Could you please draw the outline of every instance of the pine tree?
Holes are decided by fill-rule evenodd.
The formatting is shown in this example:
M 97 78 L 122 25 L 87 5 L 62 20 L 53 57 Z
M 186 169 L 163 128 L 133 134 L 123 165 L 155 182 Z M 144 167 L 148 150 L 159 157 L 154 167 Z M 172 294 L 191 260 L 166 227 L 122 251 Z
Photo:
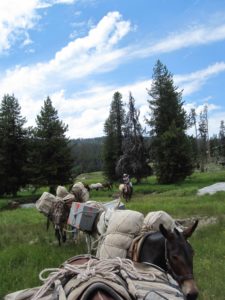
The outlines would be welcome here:
M 200 113 L 199 120 L 199 129 L 198 127 L 200 137 L 199 140 L 200 159 L 200 168 L 203 173 L 205 171 L 205 167 L 208 161 L 209 161 L 210 153 L 209 145 L 208 128 L 208 127 L 207 106 L 205 105 L 203 109 Z
M 220 143 L 219 147 L 220 145 L 219 150 L 220 150 L 219 152 L 221 157 L 224 162 L 225 160 L 225 125 L 223 119 L 220 124 L 219 139 L 219 145 Z
M 26 171 L 25 173 L 26 165 L 27 154 L 26 137 L 26 130 L 24 129 L 24 125 L 27 121 L 21 115 L 21 109 L 18 100 L 12 95 L 5 95 L 1 103 L 0 112 L 0 178 L 0 194 L 12 194 L 15 196 L 18 191 L 21 187 L 25 185 L 26 181 Z
M 212 138 L 211 136 L 209 142 L 210 146 L 210 150 L 211 160 L 212 158 L 214 162 L 217 163 L 220 161 L 220 141 L 219 137 L 215 134 L 213 134 Z
M 144 140 L 143 135 L 143 130 L 141 125 L 139 121 L 139 117 L 140 113 L 135 107 L 135 100 L 130 92 L 129 98 L 128 111 L 125 120 L 124 134 L 123 145 L 123 155 L 119 159 L 117 163 L 116 170 L 121 177 L 123 173 L 128 173 L 132 177 L 136 178 L 137 182 L 141 182 L 141 178 L 146 177 L 151 174 L 151 169 L 148 163 L 147 152 L 145 148 Z
M 148 92 L 151 98 L 149 101 L 150 113 L 150 119 L 145 121 L 151 126 L 152 144 L 152 148 L 157 179 L 161 183 L 173 183 L 183 180 L 192 173 L 193 167 L 191 157 L 191 147 L 190 142 L 185 133 L 187 126 L 187 117 L 183 108 L 182 97 L 182 92 L 178 92 L 177 88 L 174 84 L 172 74 L 168 71 L 167 67 L 158 60 L 153 71 L 153 79 L 151 88 Z
M 63 123 L 58 117 L 58 111 L 53 107 L 51 99 L 48 97 L 44 102 L 44 106 L 42 107 L 39 115 L 37 115 L 36 122 L 37 126 L 34 133 L 36 146 L 35 147 L 38 151 L 33 155 L 37 157 L 36 161 L 37 171 L 37 177 L 36 184 L 42 185 L 46 185 L 50 187 L 50 191 L 53 191 L 56 185 L 63 185 L 70 182 L 71 178 L 71 171 L 73 166 L 73 162 L 71 154 L 71 149 L 69 145 L 69 139 L 65 135 L 69 127 Z
M 200 166 L 200 143 L 198 131 L 197 124 L 197 116 L 196 112 L 194 108 L 192 108 L 189 114 L 188 119 L 188 127 L 193 127 L 194 125 L 195 137 L 196 138 L 190 137 L 190 138 L 192 146 L 193 158 L 194 163 L 195 161 L 195 165 L 198 169 Z
M 110 111 L 109 116 L 105 122 L 104 126 L 105 138 L 103 148 L 103 168 L 105 177 L 109 180 L 117 180 L 118 176 L 116 173 L 116 164 L 119 158 L 122 154 L 122 144 L 123 134 L 124 120 L 125 112 L 123 107 L 124 105 L 122 101 L 122 95 L 118 92 L 113 94 L 113 99 L 111 103 Z

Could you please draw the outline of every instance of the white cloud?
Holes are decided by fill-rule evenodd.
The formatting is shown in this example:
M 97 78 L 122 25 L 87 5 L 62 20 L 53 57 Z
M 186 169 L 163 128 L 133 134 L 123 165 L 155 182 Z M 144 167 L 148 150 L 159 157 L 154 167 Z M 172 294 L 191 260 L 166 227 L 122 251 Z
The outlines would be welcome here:
M 14 43 L 18 40 L 24 40 L 23 44 L 25 45 L 27 40 L 28 31 L 34 27 L 41 18 L 40 13 L 40 9 L 44 9 L 56 4 L 71 4 L 75 2 L 75 0 L 24 0 L 20 1 L 12 0 L 1 0 L 0 3 L 0 54 L 4 51 L 9 50 Z
M 209 135 L 212 136 L 215 134 L 219 135 L 218 134 L 220 129 L 220 124 L 222 120 L 225 121 L 225 112 L 222 111 L 218 112 L 219 111 L 212 113 L 209 117 L 209 121 L 208 119 L 209 125 Z
M 121 38 L 129 32 L 130 28 L 130 21 L 122 21 L 122 16 L 117 12 L 111 12 L 101 19 L 95 28 L 91 29 L 88 35 L 82 38 L 79 38 L 71 42 L 65 47 L 58 51 L 53 59 L 45 63 L 38 63 L 32 66 L 27 66 L 23 67 L 19 66 L 13 69 L 9 69 L 0 80 L 0 89 L 2 93 L 14 93 L 19 97 L 25 94 L 24 92 L 35 98 L 51 93 L 65 85 L 71 80 L 80 79 L 94 73 L 106 71 L 115 68 L 119 60 L 123 55 L 123 50 L 114 48 Z
M 65 97 L 65 91 L 62 90 L 55 94 L 51 97 L 53 101 L 65 123 L 69 125 L 69 136 L 75 138 L 82 137 L 84 138 L 102 136 L 104 123 L 107 117 L 108 117 L 110 104 L 114 93 L 118 91 L 122 93 L 124 102 L 128 103 L 129 92 L 131 92 L 136 101 L 136 106 L 140 111 L 140 120 L 144 128 L 146 125 L 143 117 L 148 117 L 149 109 L 147 101 L 149 97 L 146 89 L 151 87 L 151 80 L 142 80 L 123 86 L 95 86 L 84 92 L 75 94 L 68 98 Z M 210 135 L 218 132 L 217 128 L 220 124 L 220 120 L 225 116 L 225 112 L 217 114 L 221 108 L 213 103 L 213 96 L 206 97 L 207 98 L 185 103 L 184 107 L 188 112 L 192 108 L 196 108 L 196 113 L 199 114 L 203 109 L 207 102 L 209 115 L 209 127 Z M 203 83 L 199 84 L 198 82 L 200 73 L 204 84 L 213 76 L 221 72 L 225 71 L 223 68 L 217 68 L 218 64 L 216 62 L 215 66 L 210 66 L 204 69 L 185 75 L 178 75 L 174 76 L 179 84 L 185 81 L 188 92 L 187 95 L 190 95 L 192 90 L 193 92 L 199 90 L 203 87 Z M 214 72 L 209 72 L 209 70 L 214 70 Z M 196 80 L 198 84 L 194 84 Z M 196 88 L 193 89 L 193 84 Z
M 37 7 L 39 1 L 35 0 L 26 0 L 20 1 L 19 5 L 15 5 L 15 0 L 9 0 L 5 1 L 0 1 L 0 54 L 4 50 L 10 49 L 12 43 L 14 43 L 15 39 L 19 36 L 23 35 L 29 29 L 33 27 L 35 23 L 39 18 L 36 12 Z
M 30 38 L 29 34 L 26 32 L 25 34 L 25 38 L 22 44 L 23 47 L 27 46 L 33 43 L 33 42 Z
M 108 106 L 104 105 L 102 109 L 99 106 L 98 100 L 82 97 L 65 97 L 65 90 L 68 83 L 72 80 L 76 79 L 80 80 L 85 77 L 96 72 L 102 72 L 113 68 L 117 65 L 119 58 L 123 56 L 123 51 L 116 48 L 117 44 L 130 30 L 130 22 L 123 20 L 121 15 L 117 12 L 111 12 L 101 19 L 97 25 L 89 31 L 88 35 L 82 38 L 79 38 L 71 42 L 65 47 L 56 53 L 55 57 L 47 63 L 39 63 L 29 66 L 17 66 L 12 69 L 8 69 L 4 75 L 0 79 L 0 88 L 2 95 L 8 93 L 14 93 L 19 100 L 22 108 L 22 112 L 28 119 L 30 125 L 34 125 L 34 120 L 36 115 L 39 111 L 43 101 L 47 95 L 50 95 L 61 115 L 65 117 L 66 114 L 76 111 L 80 113 L 80 117 L 78 121 L 79 127 L 76 124 L 73 136 L 80 126 L 88 124 L 87 120 L 89 115 L 92 115 L 92 121 L 95 115 L 99 117 L 99 111 L 105 111 Z M 92 126 L 92 132 L 96 127 L 99 130 L 100 125 L 95 122 L 96 126 Z M 73 119 L 69 119 L 72 127 L 74 123 Z M 84 112 L 89 109 L 88 113 Z
M 6 71 L 0 79 L 0 90 L 2 95 L 6 93 L 14 93 L 18 98 L 22 108 L 22 112 L 29 121 L 29 125 L 34 125 L 35 116 L 39 112 L 45 98 L 49 94 L 60 116 L 69 127 L 69 137 L 88 137 L 99 136 L 103 134 L 103 124 L 108 115 L 110 103 L 114 92 L 119 90 L 127 101 L 129 92 L 131 91 L 141 112 L 142 124 L 144 124 L 143 117 L 148 110 L 147 101 L 148 97 L 146 89 L 151 87 L 151 80 L 142 80 L 123 86 L 106 86 L 102 85 L 91 88 L 83 93 L 74 93 L 75 88 L 71 91 L 69 85 L 87 81 L 90 76 L 98 73 L 111 71 L 128 59 L 149 56 L 156 53 L 173 51 L 187 46 L 208 43 L 225 38 L 225 29 L 223 25 L 209 28 L 206 36 L 206 29 L 189 31 L 182 34 L 170 36 L 165 41 L 160 41 L 153 46 L 144 48 L 140 46 L 138 50 L 132 47 L 122 48 L 118 47 L 120 40 L 132 30 L 130 22 L 123 19 L 119 12 L 110 12 L 101 19 L 97 25 L 93 27 L 85 37 L 75 39 L 56 53 L 51 60 L 28 66 L 17 66 Z M 184 89 L 183 96 L 188 96 L 201 89 L 206 82 L 213 76 L 225 71 L 225 62 L 218 62 L 202 70 L 188 74 L 174 76 L 175 83 Z M 24 11 L 18 12 L 18 19 L 22 18 L 25 22 L 21 21 L 24 37 L 29 41 L 27 30 L 33 26 L 39 17 L 36 12 L 38 8 L 59 3 L 58 1 L 23 0 Z M 10 23 L 9 34 L 5 36 L 6 44 L 10 47 L 9 37 L 13 34 L 20 23 Z M 0 27 L 2 15 L 0 2 Z M 73 1 L 60 1 L 68 4 Z M 26 15 L 28 10 L 31 16 Z M 27 8 L 30 3 L 30 9 Z
M 182 88 L 180 89 L 184 89 L 183 95 L 186 96 L 193 93 L 201 88 L 209 78 L 215 76 L 220 73 L 225 71 L 225 62 L 218 62 L 214 64 L 209 66 L 205 69 L 195 72 L 188 74 L 176 76 L 174 76 L 174 82 Z
M 219 24 L 221 25 L 201 26 L 191 28 L 186 31 L 179 33 L 175 33 L 171 34 L 167 37 L 160 41 L 156 41 L 152 44 L 146 47 L 140 47 L 135 51 L 130 54 L 131 56 L 142 57 L 146 57 L 161 53 L 166 53 L 174 51 L 180 49 L 192 46 L 204 45 L 225 39 L 225 24 Z
M 72 4 L 77 1 L 75 0 L 54 0 L 53 2 L 56 4 Z

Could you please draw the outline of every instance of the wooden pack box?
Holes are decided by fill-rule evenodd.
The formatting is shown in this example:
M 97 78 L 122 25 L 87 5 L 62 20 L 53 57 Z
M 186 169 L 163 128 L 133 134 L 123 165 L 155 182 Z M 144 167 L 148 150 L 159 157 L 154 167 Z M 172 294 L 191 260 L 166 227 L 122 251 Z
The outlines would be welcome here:
M 83 231 L 92 231 L 93 225 L 96 218 L 100 210 L 85 203 L 73 202 L 71 207 L 69 216 L 68 221 L 67 223 L 72 226 Z

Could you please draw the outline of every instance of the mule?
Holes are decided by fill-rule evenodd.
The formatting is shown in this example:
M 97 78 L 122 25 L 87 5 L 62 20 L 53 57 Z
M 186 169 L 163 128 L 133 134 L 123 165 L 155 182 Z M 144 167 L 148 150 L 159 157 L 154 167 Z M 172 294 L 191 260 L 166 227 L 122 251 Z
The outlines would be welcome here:
M 102 184 L 103 186 L 103 188 L 110 190 L 112 190 L 113 186 L 113 183 L 111 182 L 106 182 Z
M 59 246 L 61 246 L 61 240 L 63 243 L 66 242 L 66 232 L 67 220 L 69 216 L 70 210 L 70 206 L 64 201 L 60 200 L 56 202 L 53 205 L 47 218 L 47 230 L 49 227 L 49 225 L 51 221 L 53 225 L 55 230 L 55 235 L 58 241 Z
M 90 188 L 88 184 L 84 184 L 84 186 L 88 191 L 89 192 L 90 192 Z
M 103 184 L 99 182 L 100 183 L 93 183 L 89 185 L 90 190 L 96 190 L 97 191 L 103 189 Z
M 115 211 L 119 207 L 120 203 L 120 199 L 119 199 L 115 207 L 106 209 L 105 210 L 101 210 L 96 218 L 96 220 L 92 230 L 92 232 L 86 232 L 86 241 L 88 254 L 91 254 L 94 249 L 94 246 L 99 240 L 106 232 L 110 219 Z
M 193 269 L 193 258 L 194 252 L 191 245 L 187 240 L 192 234 L 195 230 L 198 224 L 198 219 L 194 224 L 189 227 L 182 232 L 180 232 L 176 229 L 172 232 L 167 230 L 161 223 L 159 227 L 160 231 L 152 233 L 147 233 L 141 243 L 137 257 L 137 261 L 141 262 L 145 262 L 154 264 L 158 266 L 170 274 L 178 283 L 187 300 L 193 300 L 197 299 L 198 295 L 198 290 L 194 280 Z
M 126 184 L 121 184 L 119 185 L 120 195 L 124 198 L 126 202 L 130 201 L 131 198 L 133 193 L 133 188 L 130 184 L 130 183 Z

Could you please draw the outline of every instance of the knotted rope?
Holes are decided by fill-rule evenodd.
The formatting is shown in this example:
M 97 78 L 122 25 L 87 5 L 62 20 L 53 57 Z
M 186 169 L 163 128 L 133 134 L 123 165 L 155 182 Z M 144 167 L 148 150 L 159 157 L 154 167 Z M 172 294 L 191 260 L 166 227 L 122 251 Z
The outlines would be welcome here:
M 85 263 L 81 265 L 74 265 L 66 263 L 63 268 L 50 268 L 42 270 L 39 275 L 40 280 L 44 282 L 44 283 L 41 287 L 31 299 L 32 300 L 37 300 L 41 298 L 52 286 L 54 284 L 58 292 L 66 299 L 60 280 L 66 276 L 71 275 L 77 275 L 77 279 L 79 280 L 79 284 L 86 281 L 94 276 L 106 279 L 110 280 L 108 281 L 118 282 L 117 278 L 117 274 L 120 274 L 127 283 L 129 288 L 129 292 L 136 295 L 136 290 L 131 280 L 130 279 L 144 280 L 148 280 L 155 281 L 156 279 L 155 274 L 152 273 L 148 274 L 141 273 L 137 271 L 132 261 L 128 259 L 122 259 L 118 257 L 116 258 L 99 260 L 95 259 L 91 259 Z M 46 277 L 42 276 L 49 271 L 51 273 Z

